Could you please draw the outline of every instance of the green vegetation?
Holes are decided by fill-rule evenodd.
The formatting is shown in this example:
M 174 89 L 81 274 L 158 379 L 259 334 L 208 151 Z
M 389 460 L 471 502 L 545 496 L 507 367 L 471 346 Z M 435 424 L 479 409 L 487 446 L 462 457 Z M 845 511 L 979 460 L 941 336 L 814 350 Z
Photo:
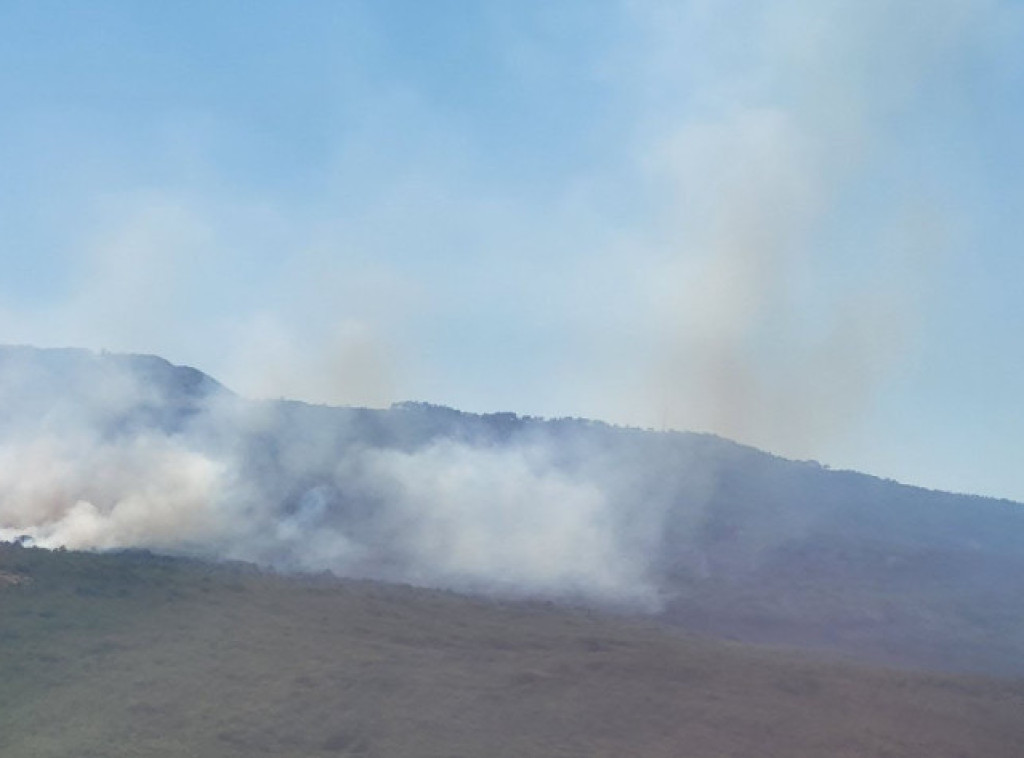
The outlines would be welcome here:
M 6 758 L 53 758 L 315 756 L 415 756 L 422 758 L 566 756 L 829 757 L 888 756 L 1019 758 L 1024 752 L 1024 682 L 917 674 L 828 663 L 739 645 L 688 638 L 648 623 L 534 604 L 502 604 L 414 588 L 320 578 L 285 578 L 241 566 L 219 566 L 140 553 L 102 554 L 55 552 L 0 545 L 0 660 L 0 754 Z

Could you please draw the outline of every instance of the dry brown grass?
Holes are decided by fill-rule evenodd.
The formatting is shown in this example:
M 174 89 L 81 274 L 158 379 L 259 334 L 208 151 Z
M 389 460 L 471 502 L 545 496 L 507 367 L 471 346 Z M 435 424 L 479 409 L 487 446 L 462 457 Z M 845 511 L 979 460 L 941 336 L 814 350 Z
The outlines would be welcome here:
M 432 591 L 365 583 L 300 580 L 180 563 L 93 556 L 25 555 L 15 558 L 36 581 L 6 590 L 0 600 L 0 755 L 9 758 L 192 756 L 196 758 L 351 756 L 525 758 L 533 756 L 832 758 L 1019 758 L 1024 755 L 1024 682 L 909 673 L 831 663 L 750 647 L 689 638 L 650 624 L 537 605 L 490 603 Z

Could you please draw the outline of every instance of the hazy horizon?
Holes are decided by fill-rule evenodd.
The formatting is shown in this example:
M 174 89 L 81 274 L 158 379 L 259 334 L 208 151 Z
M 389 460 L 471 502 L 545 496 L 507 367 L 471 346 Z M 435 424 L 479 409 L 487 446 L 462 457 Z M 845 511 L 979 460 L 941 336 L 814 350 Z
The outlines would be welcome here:
M 944 0 L 919 7 L 879 2 L 615 2 L 371 2 L 151 7 L 111 0 L 81 6 L 57 1 L 0 6 L 1 224 L 0 342 L 152 354 L 200 369 L 245 396 L 373 406 L 414 399 L 472 411 L 584 417 L 645 428 L 711 432 L 785 457 L 807 459 L 937 489 L 1024 500 L 1022 397 L 1024 309 L 1018 294 L 1024 263 L 1016 250 L 1024 190 L 1024 148 L 1018 138 L 1024 110 L 1024 9 L 1009 0 Z

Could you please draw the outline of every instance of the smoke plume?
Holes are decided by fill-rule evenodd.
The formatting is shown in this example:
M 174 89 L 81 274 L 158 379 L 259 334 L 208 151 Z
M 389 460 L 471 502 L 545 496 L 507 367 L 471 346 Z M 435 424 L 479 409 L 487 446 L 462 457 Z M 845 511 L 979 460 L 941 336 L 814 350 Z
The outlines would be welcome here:
M 575 598 L 650 607 L 658 598 L 644 546 L 659 534 L 651 506 L 627 512 L 622 482 L 608 468 L 601 474 L 591 469 L 582 450 L 560 461 L 550 440 L 525 438 L 499 445 L 485 440 L 417 433 L 417 410 L 376 412 L 390 427 L 368 432 L 340 410 L 299 404 L 243 401 L 201 375 L 152 358 L 14 348 L 4 350 L 1 406 L 7 410 L 0 436 L 0 540 L 27 538 L 38 546 L 86 549 L 147 548 L 245 560 L 287 569 L 321 571 L 514 596 Z
M 661 344 L 654 374 L 656 411 L 662 422 L 689 429 L 706 429 L 791 455 L 811 455 L 857 420 L 909 353 L 930 282 L 953 235 L 955 213 L 943 204 L 928 175 L 913 172 L 913 141 L 927 139 L 927 125 L 913 120 L 930 87 L 980 41 L 994 21 L 993 6 L 949 1 L 918 8 L 884 3 L 811 3 L 796 0 L 779 3 L 740 2 L 729 13 L 711 12 L 701 4 L 640 3 L 638 7 L 658 24 L 651 49 L 665 87 L 683 84 L 685 109 L 647 129 L 658 138 L 646 143 L 648 166 L 666 190 L 664 253 L 651 265 L 649 292 Z

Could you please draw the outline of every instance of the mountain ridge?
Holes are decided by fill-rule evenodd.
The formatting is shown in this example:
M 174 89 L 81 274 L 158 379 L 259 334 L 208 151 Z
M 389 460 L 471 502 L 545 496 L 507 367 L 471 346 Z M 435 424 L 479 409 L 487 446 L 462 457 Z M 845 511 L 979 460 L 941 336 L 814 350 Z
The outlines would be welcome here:
M 425 403 L 400 403 L 386 409 L 320 406 L 296 401 L 244 400 L 195 369 L 177 367 L 157 357 L 48 355 L 64 367 L 60 380 L 40 380 L 47 370 L 10 372 L 6 349 L 0 348 L 0 447 L 25 475 L 0 480 L 0 538 L 27 533 L 40 544 L 185 550 L 305 571 L 319 571 L 509 597 L 533 597 L 638 611 L 714 636 L 822 649 L 891 664 L 1024 675 L 1024 608 L 1024 508 L 1013 501 L 937 491 L 773 455 L 714 435 L 644 430 L 579 419 L 540 419 L 508 413 L 474 414 Z M 35 471 L 65 471 L 59 488 L 49 479 L 22 481 Z M 22 369 L 41 353 L 19 351 Z
M 176 364 L 158 355 L 141 353 L 126 353 L 75 347 L 42 348 L 24 344 L 0 344 L 0 374 L 8 368 L 4 365 L 12 354 L 70 356 L 95 362 L 109 361 L 146 377 L 154 378 L 167 387 L 177 387 L 181 396 L 202 398 L 212 394 L 221 394 L 252 403 L 297 407 L 317 411 L 336 411 L 360 414 L 384 414 L 395 411 L 419 413 L 433 417 L 434 422 L 441 417 L 461 421 L 471 420 L 485 424 L 518 424 L 533 423 L 595 427 L 617 432 L 697 438 L 796 465 L 806 465 L 835 474 L 853 475 L 933 494 L 951 495 L 1024 507 L 1024 502 L 1005 497 L 930 487 L 855 469 L 834 466 L 811 459 L 792 458 L 711 432 L 673 429 L 659 430 L 586 417 L 554 417 L 520 414 L 514 411 L 473 412 L 434 402 L 418 400 L 394 401 L 386 408 L 342 404 L 338 405 L 288 398 L 249 398 L 239 395 L 208 373 L 187 364 Z

